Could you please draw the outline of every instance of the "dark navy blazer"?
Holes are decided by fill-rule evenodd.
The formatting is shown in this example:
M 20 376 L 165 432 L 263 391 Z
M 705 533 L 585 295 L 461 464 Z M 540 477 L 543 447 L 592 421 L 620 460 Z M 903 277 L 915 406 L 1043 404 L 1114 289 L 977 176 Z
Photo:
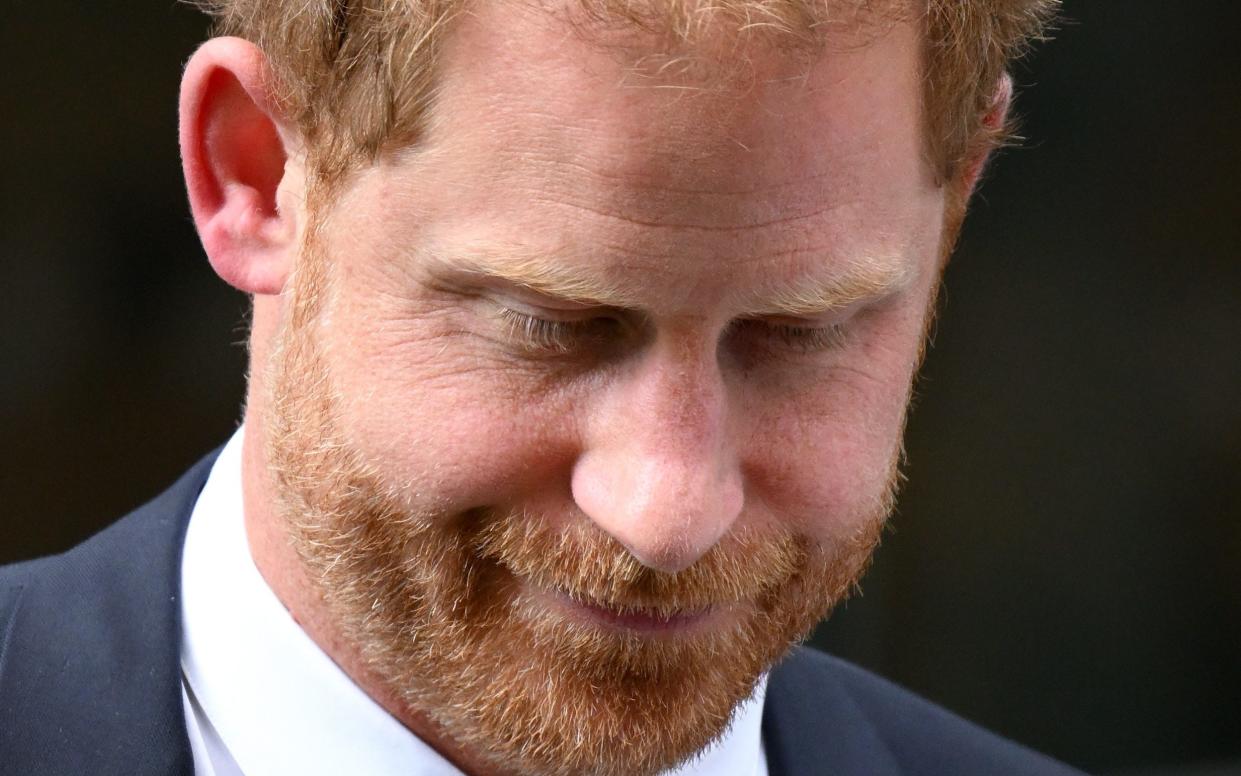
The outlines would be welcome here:
M 181 701 L 179 588 L 181 549 L 189 516 L 215 455 L 203 460 L 158 498 L 66 554 L 0 568 L 0 776 L 164 776 L 194 772 Z M 771 776 L 1007 775 L 1073 774 L 1067 767 L 993 735 L 861 669 L 809 649 L 797 649 L 771 673 L 763 720 L 763 737 Z

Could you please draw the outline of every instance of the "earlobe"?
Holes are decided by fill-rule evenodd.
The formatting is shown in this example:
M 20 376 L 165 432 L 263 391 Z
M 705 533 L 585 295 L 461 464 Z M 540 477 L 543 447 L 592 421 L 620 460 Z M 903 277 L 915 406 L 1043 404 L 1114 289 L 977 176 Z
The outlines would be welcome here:
M 281 208 L 278 201 L 292 149 L 282 130 L 266 59 L 258 47 L 237 38 L 215 38 L 206 43 L 190 58 L 183 76 L 180 103 L 180 141 L 183 168 L 194 220 L 205 250 L 217 274 L 232 286 L 250 294 L 277 294 L 282 290 L 296 249 L 298 208 Z
M 993 138 L 1002 135 L 1007 125 L 1013 94 L 1013 83 L 1011 77 L 1005 72 L 997 85 L 989 110 L 983 118 L 982 127 L 982 134 L 988 138 Z M 986 168 L 987 163 L 994 149 L 992 142 L 988 142 L 968 160 L 963 171 L 964 187 L 967 196 L 973 192 Z

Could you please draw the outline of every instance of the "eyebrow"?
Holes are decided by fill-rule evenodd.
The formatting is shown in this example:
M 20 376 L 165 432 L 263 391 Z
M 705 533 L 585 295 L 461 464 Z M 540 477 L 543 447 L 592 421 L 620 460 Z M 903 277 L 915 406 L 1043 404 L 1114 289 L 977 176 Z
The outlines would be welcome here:
M 587 270 L 579 268 L 556 252 L 527 250 L 500 250 L 472 247 L 467 251 L 450 253 L 433 250 L 427 254 L 436 270 L 452 275 L 465 275 L 475 279 L 498 281 L 560 301 L 585 305 L 636 309 L 642 306 L 637 296 Z
M 907 288 L 913 276 L 909 262 L 894 256 L 879 258 L 874 257 L 849 263 L 845 269 L 826 278 L 808 282 L 783 284 L 772 289 L 757 290 L 751 297 L 751 307 L 746 314 L 751 317 L 776 316 L 809 317 L 831 313 L 862 303 L 876 301 L 889 297 Z
M 643 300 L 631 290 L 600 277 L 598 273 L 579 267 L 553 251 L 511 250 L 474 247 L 460 254 L 432 251 L 427 254 L 439 271 L 508 284 L 554 300 L 572 304 L 638 310 L 645 306 Z M 767 317 L 776 316 L 809 317 L 831 313 L 860 303 L 880 300 L 907 288 L 912 276 L 908 262 L 895 255 L 856 260 L 829 277 L 756 288 L 744 296 L 742 317 Z

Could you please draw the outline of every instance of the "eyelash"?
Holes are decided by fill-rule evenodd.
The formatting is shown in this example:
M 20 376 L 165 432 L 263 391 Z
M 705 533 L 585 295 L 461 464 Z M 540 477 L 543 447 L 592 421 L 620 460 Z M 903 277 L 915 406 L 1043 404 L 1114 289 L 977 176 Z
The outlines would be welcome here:
M 783 345 L 802 352 L 809 353 L 839 348 L 844 346 L 846 339 L 844 327 L 839 324 L 820 327 L 805 327 L 786 324 L 754 322 Z
M 600 338 L 615 327 L 617 321 L 611 318 L 599 317 L 578 321 L 558 321 L 537 317 L 508 308 L 500 308 L 499 317 L 506 327 L 508 336 L 533 351 L 563 355 L 580 348 L 589 340 Z
M 598 317 L 580 321 L 557 321 L 537 317 L 508 308 L 501 308 L 499 315 L 508 330 L 509 337 L 532 350 L 560 355 L 568 354 L 584 346 L 591 340 L 598 340 L 615 331 L 619 322 L 615 318 Z M 749 329 L 761 329 L 760 335 L 773 339 L 780 346 L 806 353 L 840 348 L 846 343 L 845 328 L 838 324 L 823 327 L 801 326 L 752 320 L 743 320 L 731 323 L 725 335 L 730 335 L 743 326 Z

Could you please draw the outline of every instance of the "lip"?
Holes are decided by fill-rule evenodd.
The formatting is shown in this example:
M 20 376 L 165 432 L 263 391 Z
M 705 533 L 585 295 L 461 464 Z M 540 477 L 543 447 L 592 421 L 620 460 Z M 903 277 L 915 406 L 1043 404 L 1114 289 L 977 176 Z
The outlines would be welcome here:
M 619 610 L 598 604 L 578 602 L 565 595 L 559 594 L 568 604 L 604 624 L 624 630 L 654 633 L 671 633 L 685 631 L 706 621 L 712 613 L 712 608 L 666 614 L 650 610 Z
M 683 634 L 700 629 L 716 619 L 720 611 L 719 607 L 710 606 L 697 609 L 680 611 L 668 614 L 651 609 L 614 608 L 601 603 L 577 600 L 564 591 L 554 590 L 534 589 L 535 596 L 578 619 L 583 619 L 593 624 L 624 632 L 655 636 Z

